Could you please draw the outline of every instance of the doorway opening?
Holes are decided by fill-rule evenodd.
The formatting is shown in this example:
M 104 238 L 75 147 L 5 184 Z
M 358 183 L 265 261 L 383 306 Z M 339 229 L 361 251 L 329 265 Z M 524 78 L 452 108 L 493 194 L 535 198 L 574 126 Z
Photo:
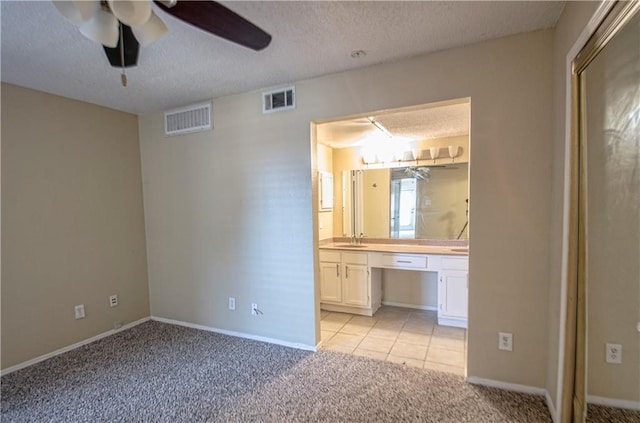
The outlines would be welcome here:
M 464 375 L 466 371 L 467 337 L 469 228 L 470 98 L 435 103 L 313 122 L 315 141 L 313 145 L 318 174 L 332 174 L 333 187 L 319 183 L 318 197 L 326 203 L 327 189 L 333 190 L 332 207 L 318 207 L 317 230 L 319 266 L 319 296 L 321 347 L 337 351 Z

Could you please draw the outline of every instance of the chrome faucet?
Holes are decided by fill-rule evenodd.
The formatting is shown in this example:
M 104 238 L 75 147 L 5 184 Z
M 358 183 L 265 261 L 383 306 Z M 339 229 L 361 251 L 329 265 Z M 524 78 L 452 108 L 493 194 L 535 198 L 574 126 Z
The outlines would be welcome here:
M 357 235 L 353 234 L 352 235 L 350 238 L 350 244 L 356 244 L 356 236 Z

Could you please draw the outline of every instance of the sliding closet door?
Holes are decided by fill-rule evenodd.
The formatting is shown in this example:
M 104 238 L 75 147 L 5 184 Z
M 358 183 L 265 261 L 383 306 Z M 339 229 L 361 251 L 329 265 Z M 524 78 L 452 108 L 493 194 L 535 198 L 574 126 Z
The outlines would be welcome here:
M 580 74 L 579 85 L 581 105 L 580 140 L 582 174 L 580 188 L 582 205 L 580 218 L 584 229 L 584 240 L 580 244 L 584 259 L 581 264 L 586 302 L 586 364 L 587 422 L 604 413 L 602 409 L 594 408 L 592 404 L 602 404 L 620 408 L 640 408 L 640 13 L 636 13 L 614 32 L 614 34 Z

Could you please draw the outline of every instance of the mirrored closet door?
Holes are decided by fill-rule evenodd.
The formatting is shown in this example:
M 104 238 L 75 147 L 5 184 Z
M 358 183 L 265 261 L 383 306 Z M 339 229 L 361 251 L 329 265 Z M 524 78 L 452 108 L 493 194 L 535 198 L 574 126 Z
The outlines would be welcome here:
M 574 62 L 577 109 L 578 189 L 577 274 L 578 292 L 574 421 L 598 421 L 632 421 L 640 416 L 640 15 L 638 2 L 619 2 L 611 10 L 601 25 Z

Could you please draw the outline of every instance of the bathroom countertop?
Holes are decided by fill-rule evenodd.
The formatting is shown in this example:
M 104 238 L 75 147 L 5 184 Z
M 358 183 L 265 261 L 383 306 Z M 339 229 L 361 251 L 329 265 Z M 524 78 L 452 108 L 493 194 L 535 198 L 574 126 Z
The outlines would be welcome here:
M 365 242 L 361 245 L 351 245 L 346 242 L 332 242 L 318 246 L 322 249 L 339 250 L 349 250 L 367 252 L 380 252 L 403 253 L 425 254 L 448 255 L 468 256 L 468 247 L 464 246 L 438 245 L 427 245 L 372 243 Z

